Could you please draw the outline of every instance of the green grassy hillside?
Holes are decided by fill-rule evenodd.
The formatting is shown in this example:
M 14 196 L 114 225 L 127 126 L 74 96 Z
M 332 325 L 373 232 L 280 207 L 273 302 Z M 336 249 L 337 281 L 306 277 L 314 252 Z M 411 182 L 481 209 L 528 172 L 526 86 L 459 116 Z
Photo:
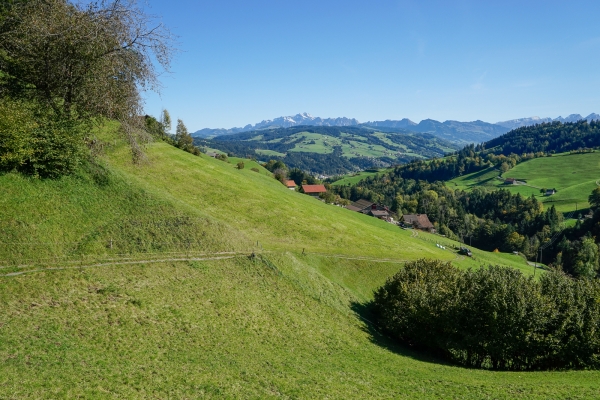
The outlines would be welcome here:
M 462 258 L 449 249 L 454 243 L 438 236 L 402 230 L 394 226 L 293 192 L 268 176 L 204 156 L 196 157 L 162 143 L 149 144 L 144 165 L 132 166 L 127 148 L 118 143 L 106 149 L 105 170 L 98 168 L 56 181 L 28 179 L 14 174 L 0 175 L 0 230 L 2 234 L 0 296 L 0 398 L 147 397 L 272 398 L 594 398 L 600 393 L 599 372 L 509 373 L 470 370 L 446 365 L 393 344 L 361 317 L 362 305 L 372 297 L 372 292 L 406 260 L 427 257 L 451 260 L 461 267 L 475 267 L 482 263 L 497 263 L 532 270 L 516 256 L 475 251 L 475 260 Z
M 596 182 L 600 181 L 600 152 L 581 154 L 562 154 L 529 160 L 519 164 L 504 174 L 505 178 L 515 178 L 526 181 L 527 186 L 519 185 L 504 185 L 503 180 L 497 179 L 499 174 L 498 170 L 491 168 L 486 170 L 456 178 L 448 182 L 448 186 L 468 189 L 479 186 L 484 186 L 496 188 L 506 188 L 514 192 L 518 192 L 526 196 L 533 194 L 548 207 L 555 205 L 558 210 L 564 212 L 585 209 L 589 207 L 587 199 L 592 190 L 598 186 Z M 540 188 L 556 188 L 557 194 L 550 196 L 545 196 L 540 193 Z

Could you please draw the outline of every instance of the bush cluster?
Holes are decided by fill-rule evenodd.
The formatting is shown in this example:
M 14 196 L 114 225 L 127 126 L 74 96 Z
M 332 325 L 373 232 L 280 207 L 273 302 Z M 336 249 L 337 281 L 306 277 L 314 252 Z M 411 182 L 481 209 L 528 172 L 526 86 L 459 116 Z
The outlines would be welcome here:
M 89 154 L 85 146 L 84 137 L 86 125 L 78 121 L 57 118 L 51 111 L 44 112 L 29 102 L 1 99 L 0 104 L 0 160 L 0 171 L 16 171 L 35 176 L 52 178 L 73 172 L 85 159 Z
M 493 266 L 464 271 L 441 261 L 422 259 L 408 264 L 376 291 L 373 305 L 378 325 L 393 337 L 407 344 L 432 351 L 449 360 L 466 366 L 499 370 L 539 370 L 600 368 L 600 285 L 597 280 L 586 279 L 576 280 L 556 271 L 546 273 L 537 281 L 515 269 Z

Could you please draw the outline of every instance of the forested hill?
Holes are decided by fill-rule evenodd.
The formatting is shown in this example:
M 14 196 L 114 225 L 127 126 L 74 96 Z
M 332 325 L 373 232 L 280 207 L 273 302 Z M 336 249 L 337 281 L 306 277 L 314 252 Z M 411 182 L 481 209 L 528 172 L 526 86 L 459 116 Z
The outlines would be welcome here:
M 581 120 L 581 121 L 570 123 L 555 122 L 538 124 L 533 126 L 522 127 L 511 131 L 499 137 L 484 143 L 483 147 L 488 152 L 505 155 L 544 152 L 557 153 L 587 148 L 591 148 L 600 146 L 600 121 L 591 121 Z
M 457 149 L 457 146 L 430 134 L 410 132 L 399 128 L 378 128 L 359 126 L 297 126 L 299 127 L 269 129 L 247 132 L 210 139 L 194 138 L 195 144 L 202 147 L 217 149 L 241 157 L 253 157 L 264 160 L 271 159 L 279 159 L 284 161 L 286 165 L 313 173 L 322 173 L 326 175 L 344 174 L 354 170 L 359 170 L 375 167 L 384 167 L 408 162 L 415 159 L 425 159 L 442 156 Z

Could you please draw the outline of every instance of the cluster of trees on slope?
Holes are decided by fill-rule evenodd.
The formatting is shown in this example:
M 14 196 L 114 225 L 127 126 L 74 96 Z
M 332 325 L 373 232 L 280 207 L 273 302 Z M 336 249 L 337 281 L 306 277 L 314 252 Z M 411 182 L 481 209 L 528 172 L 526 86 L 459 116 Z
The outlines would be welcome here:
M 584 120 L 572 123 L 566 123 L 556 122 L 539 124 L 532 126 L 522 127 L 511 131 L 497 138 L 485 143 L 484 147 L 489 152 L 496 154 L 503 154 L 507 155 L 512 153 L 516 154 L 531 153 L 559 153 L 588 148 L 594 148 L 600 146 L 600 121 L 594 121 L 590 122 Z
M 2 2 L 0 9 L 0 144 L 0 171 L 15 170 L 42 177 L 53 177 L 72 172 L 93 155 L 98 142 L 91 133 L 93 126 L 107 119 L 117 120 L 129 142 L 135 161 L 143 156 L 142 146 L 147 137 L 142 124 L 140 89 L 156 89 L 158 73 L 156 67 L 169 68 L 172 51 L 172 39 L 168 30 L 160 23 L 156 23 L 131 1 L 110 0 L 84 3 L 74 3 L 67 0 L 15 0 Z
M 201 152 L 199 148 L 195 146 L 192 137 L 184 123 L 181 119 L 177 119 L 176 131 L 175 135 L 170 134 L 171 128 L 171 118 L 169 112 L 166 109 L 162 111 L 160 122 L 155 117 L 147 115 L 144 118 L 145 127 L 146 131 L 156 139 L 164 141 L 178 148 L 195 155 L 200 155 Z
M 466 366 L 499 370 L 539 370 L 600 368 L 600 281 L 587 279 L 575 280 L 558 271 L 552 271 L 542 275 L 538 281 L 525 277 L 517 270 L 509 268 L 491 267 L 462 271 L 448 263 L 431 260 L 419 260 L 408 264 L 376 291 L 372 305 L 377 323 L 391 336 L 405 343 L 432 351 L 449 360 Z
M 449 188 L 442 182 L 431 182 L 397 178 L 392 173 L 369 177 L 355 185 L 332 186 L 330 190 L 341 197 L 354 201 L 362 198 L 388 205 L 394 212 L 401 214 L 424 213 L 435 224 L 439 233 L 458 240 L 464 240 L 476 247 L 489 251 L 498 250 L 507 252 L 518 251 L 534 259 L 539 248 L 561 230 L 563 217 L 553 206 L 544 212 L 541 202 L 533 197 L 526 198 L 519 194 L 512 194 L 508 189 L 492 191 L 482 188 L 478 188 L 470 192 Z

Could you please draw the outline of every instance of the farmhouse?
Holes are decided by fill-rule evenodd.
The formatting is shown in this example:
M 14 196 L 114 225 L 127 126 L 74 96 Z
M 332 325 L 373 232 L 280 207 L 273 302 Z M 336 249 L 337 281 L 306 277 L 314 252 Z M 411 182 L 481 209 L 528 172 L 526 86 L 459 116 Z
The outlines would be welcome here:
M 367 200 L 361 199 L 348 205 L 347 208 L 353 211 L 360 212 L 367 212 L 372 209 L 375 204 Z
M 545 195 L 548 196 L 554 195 L 556 192 L 556 190 L 554 189 L 547 189 Z
M 306 194 L 310 195 L 314 197 L 318 197 L 320 193 L 326 193 L 326 189 L 324 185 L 302 185 L 302 191 Z
M 295 190 L 296 186 L 296 184 L 294 180 L 287 180 L 286 183 L 286 187 L 291 190 Z
M 382 220 L 388 221 L 390 218 L 389 212 L 385 210 L 382 210 L 372 209 L 368 211 L 368 215 L 375 217 Z
M 516 184 L 517 182 L 515 178 L 506 178 L 504 182 L 504 184 L 511 185 Z
M 413 228 L 426 231 L 433 233 L 435 232 L 434 225 L 431 223 L 426 214 L 407 214 L 402 216 L 402 221 L 403 219 L 404 224 L 413 226 Z

